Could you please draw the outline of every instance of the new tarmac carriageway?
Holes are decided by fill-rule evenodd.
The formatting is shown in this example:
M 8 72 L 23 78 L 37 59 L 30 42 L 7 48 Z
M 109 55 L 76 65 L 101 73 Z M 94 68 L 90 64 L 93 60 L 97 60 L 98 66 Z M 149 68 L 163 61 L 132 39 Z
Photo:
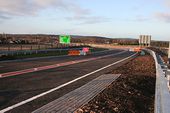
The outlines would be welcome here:
M 0 112 L 8 112 L 17 113 L 21 111 L 23 112 L 21 113 L 26 113 L 31 112 L 55 100 L 76 89 L 82 86 L 96 78 L 125 63 L 137 55 L 133 52 L 126 51 L 124 52 L 120 51 L 115 52 L 115 51 L 103 54 L 106 55 L 110 55 L 99 59 L 95 59 L 90 61 L 64 66 L 51 69 L 43 70 L 35 72 L 27 73 L 15 76 L 8 77 L 0 79 L 0 84 L 1 82 L 0 89 Z M 118 52 L 122 52 L 121 54 L 117 54 L 115 53 L 120 53 Z M 96 55 L 92 56 L 96 58 Z

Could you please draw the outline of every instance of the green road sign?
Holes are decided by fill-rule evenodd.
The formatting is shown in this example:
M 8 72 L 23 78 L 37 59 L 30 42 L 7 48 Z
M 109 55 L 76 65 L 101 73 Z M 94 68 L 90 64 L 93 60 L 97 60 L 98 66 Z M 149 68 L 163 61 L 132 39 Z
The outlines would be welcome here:
M 70 36 L 68 35 L 60 35 L 59 38 L 59 42 L 63 44 L 69 44 L 70 42 Z

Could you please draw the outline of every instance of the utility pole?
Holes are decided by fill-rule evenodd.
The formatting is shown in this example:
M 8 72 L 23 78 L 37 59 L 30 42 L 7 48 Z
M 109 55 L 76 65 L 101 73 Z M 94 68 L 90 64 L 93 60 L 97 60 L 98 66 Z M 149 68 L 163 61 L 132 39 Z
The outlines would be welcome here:
M 3 33 L 3 38 L 7 39 L 7 37 L 5 33 Z
M 169 44 L 168 57 L 168 62 L 170 65 L 170 42 L 169 40 Z

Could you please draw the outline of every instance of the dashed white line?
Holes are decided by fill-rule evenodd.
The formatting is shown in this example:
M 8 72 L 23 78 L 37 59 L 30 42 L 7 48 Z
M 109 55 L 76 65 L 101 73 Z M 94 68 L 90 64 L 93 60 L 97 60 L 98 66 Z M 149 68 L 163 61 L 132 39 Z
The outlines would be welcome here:
M 86 77 L 90 75 L 100 71 L 114 65 L 124 61 L 136 55 L 138 53 L 136 53 L 132 55 L 123 59 L 113 63 L 101 68 L 87 74 L 77 78 L 61 85 L 57 87 L 45 92 L 35 96 L 23 101 L 11 106 L 4 109 L 0 110 L 0 113 L 3 113 L 13 109 L 20 106 L 25 104 L 34 100 L 50 93 L 66 86 L 81 79 Z

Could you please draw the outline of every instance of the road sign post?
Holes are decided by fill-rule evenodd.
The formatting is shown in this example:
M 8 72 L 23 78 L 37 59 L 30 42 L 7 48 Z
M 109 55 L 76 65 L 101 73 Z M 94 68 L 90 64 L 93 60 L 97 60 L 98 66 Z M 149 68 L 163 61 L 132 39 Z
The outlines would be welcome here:
M 142 46 L 150 46 L 151 44 L 151 35 L 140 35 L 139 38 L 139 45 Z
M 68 35 L 60 35 L 59 38 L 59 42 L 62 44 L 70 44 L 70 36 Z

